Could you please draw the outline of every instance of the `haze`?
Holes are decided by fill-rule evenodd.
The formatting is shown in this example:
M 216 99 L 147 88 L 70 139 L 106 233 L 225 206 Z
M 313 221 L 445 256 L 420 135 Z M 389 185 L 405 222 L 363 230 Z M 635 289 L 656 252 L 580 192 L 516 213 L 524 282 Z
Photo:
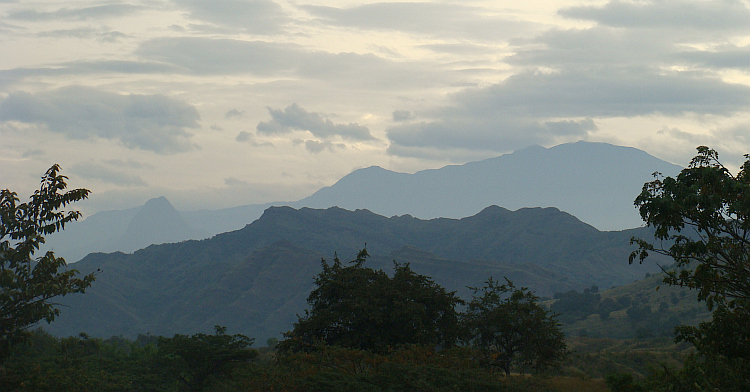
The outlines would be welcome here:
M 422 2 L 178 0 L 168 1 L 0 1 L 0 186 L 28 196 L 51 163 L 60 163 L 72 186 L 94 190 L 91 200 L 75 205 L 86 213 L 139 206 L 151 198 L 164 195 L 181 211 L 300 199 L 358 169 L 375 165 L 398 172 L 410 172 L 493 157 L 532 145 L 550 146 L 581 140 L 636 147 L 666 161 L 685 165 L 701 143 L 717 149 L 726 163 L 736 168 L 750 148 L 750 7 L 747 1 L 426 1 Z

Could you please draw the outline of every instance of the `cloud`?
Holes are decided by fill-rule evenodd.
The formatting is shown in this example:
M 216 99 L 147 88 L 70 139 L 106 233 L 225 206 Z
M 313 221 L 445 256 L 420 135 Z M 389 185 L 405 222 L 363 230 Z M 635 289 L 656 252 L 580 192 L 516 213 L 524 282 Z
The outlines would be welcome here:
M 243 115 L 244 111 L 239 111 L 239 110 L 235 108 L 236 109 L 232 109 L 227 112 L 226 111 L 225 118 L 227 118 L 228 119 L 234 117 L 240 117 Z
M 113 159 L 109 160 L 102 161 L 109 165 L 114 166 L 119 168 L 126 167 L 134 169 L 154 169 L 155 167 L 149 164 L 136 161 L 132 159 L 123 160 L 119 159 Z
M 249 182 L 238 179 L 234 177 L 228 177 L 224 179 L 224 184 L 229 187 L 238 186 L 246 187 L 251 185 Z
M 675 58 L 684 60 L 689 64 L 702 67 L 718 69 L 750 69 L 750 46 L 741 47 L 733 46 L 719 47 L 712 51 L 688 51 L 680 52 L 675 54 Z
M 588 132 L 598 129 L 592 119 L 552 121 L 540 121 L 532 119 L 522 119 L 509 116 L 496 122 L 480 118 L 461 121 L 446 119 L 439 121 L 396 126 L 388 129 L 387 135 L 392 144 L 388 152 L 395 155 L 410 150 L 397 148 L 402 147 L 415 149 L 428 148 L 435 148 L 445 150 L 457 149 L 462 150 L 509 151 L 535 144 L 546 144 L 560 137 L 567 137 L 571 139 L 582 139 Z
M 603 6 L 582 6 L 565 8 L 558 11 L 559 15 L 576 19 L 591 20 L 603 25 L 618 27 L 673 28 L 681 29 L 688 28 L 715 32 L 725 30 L 750 31 L 750 9 L 743 2 L 731 0 L 705 1 L 668 1 L 662 0 L 631 2 L 615 1 L 609 2 Z
M 631 66 L 644 66 L 657 67 L 667 62 L 670 53 L 675 51 L 674 43 L 667 39 L 655 40 L 645 34 L 635 34 L 631 31 L 599 26 L 587 29 L 550 30 L 536 37 L 510 41 L 516 47 L 515 54 L 504 60 L 513 66 L 536 67 L 587 69 L 603 67 L 621 68 Z
M 45 155 L 45 151 L 44 151 L 40 149 L 35 149 L 33 150 L 29 150 L 22 153 L 21 157 L 23 158 L 27 158 L 41 156 Z
M 108 4 L 96 6 L 80 8 L 62 8 L 52 12 L 44 11 L 43 12 L 27 9 L 23 10 L 13 11 L 8 14 L 8 18 L 12 19 L 30 21 L 45 21 L 61 19 L 67 19 L 80 20 L 109 18 L 125 16 L 145 9 L 145 7 L 137 6 L 129 4 Z
M 249 74 L 262 77 L 297 77 L 331 81 L 342 81 L 361 86 L 380 89 L 391 88 L 403 89 L 414 86 L 425 86 L 434 87 L 437 81 L 449 85 L 453 80 L 444 73 L 431 66 L 417 62 L 394 62 L 372 54 L 342 53 L 331 53 L 320 51 L 311 51 L 300 45 L 257 41 L 250 41 L 193 37 L 164 37 L 150 40 L 141 44 L 135 53 L 146 61 L 159 63 L 172 67 L 173 71 L 185 74 L 212 75 Z
M 222 26 L 240 28 L 249 33 L 262 34 L 271 34 L 281 32 L 282 26 L 290 21 L 281 6 L 270 0 L 214 0 L 210 1 L 198 0 L 174 0 L 175 3 L 186 8 L 192 18 Z
M 100 29 L 87 28 L 83 28 L 47 31 L 36 34 L 39 37 L 66 38 L 74 38 L 78 39 L 89 38 L 95 38 L 104 42 L 116 42 L 123 38 L 127 38 L 127 35 L 118 31 L 104 31 Z
M 412 114 L 410 111 L 404 110 L 395 110 L 392 114 L 392 120 L 395 122 L 401 122 L 410 120 L 412 118 Z
M 747 109 L 750 105 L 750 86 L 727 83 L 718 78 L 706 76 L 702 73 L 662 71 L 638 67 L 618 69 L 603 69 L 546 73 L 533 71 L 520 73 L 510 77 L 503 82 L 485 88 L 465 90 L 454 97 L 459 106 L 456 110 L 447 109 L 447 115 L 490 117 L 504 116 L 561 117 L 610 117 L 621 116 L 628 117 L 653 114 L 679 115 L 689 113 L 727 115 Z
M 319 22 L 336 26 L 352 27 L 367 30 L 388 30 L 422 34 L 435 37 L 443 37 L 452 39 L 463 38 L 497 41 L 526 32 L 535 27 L 533 23 L 495 16 L 487 9 L 456 4 L 417 2 L 379 2 L 347 8 L 307 5 L 299 6 L 305 11 L 319 18 Z
M 187 130 L 198 128 L 200 117 L 195 107 L 184 102 L 172 99 L 162 95 L 123 95 L 104 91 L 89 87 L 71 86 L 55 90 L 36 93 L 18 92 L 12 93 L 0 103 L 0 121 L 13 121 L 44 126 L 51 131 L 60 133 L 72 139 L 88 139 L 97 138 L 117 140 L 128 148 L 145 150 L 161 153 L 171 153 L 189 150 L 193 147 L 189 142 L 191 135 Z
M 295 103 L 282 110 L 267 108 L 273 120 L 266 122 L 259 122 L 257 126 L 257 132 L 265 134 L 286 134 L 295 130 L 308 131 L 317 137 L 324 138 L 330 138 L 335 136 L 339 136 L 344 139 L 357 141 L 374 140 L 368 128 L 355 123 L 343 124 L 335 124 L 326 116 L 320 113 L 308 112 Z
M 750 106 L 750 86 L 728 83 L 702 73 L 663 71 L 643 67 L 633 66 L 618 68 L 601 67 L 590 69 L 574 70 L 567 66 L 558 72 L 527 71 L 516 74 L 499 83 L 483 88 L 466 89 L 452 96 L 450 104 L 427 112 L 435 120 L 394 126 L 387 130 L 387 136 L 391 143 L 389 154 L 417 156 L 424 153 L 422 149 L 495 151 L 504 152 L 535 144 L 543 145 L 586 138 L 589 134 L 597 129 L 594 119 L 598 118 L 658 115 L 679 116 L 691 113 L 727 116 L 747 110 Z
M 273 143 L 267 142 L 258 142 L 252 133 L 246 131 L 242 131 L 238 133 L 235 139 L 238 142 L 247 143 L 255 147 L 274 147 Z
M 148 184 L 138 176 L 130 175 L 114 170 L 109 169 L 95 164 L 87 164 L 85 165 L 76 165 L 71 168 L 71 172 L 78 176 L 89 179 L 93 179 L 120 186 L 147 186 Z

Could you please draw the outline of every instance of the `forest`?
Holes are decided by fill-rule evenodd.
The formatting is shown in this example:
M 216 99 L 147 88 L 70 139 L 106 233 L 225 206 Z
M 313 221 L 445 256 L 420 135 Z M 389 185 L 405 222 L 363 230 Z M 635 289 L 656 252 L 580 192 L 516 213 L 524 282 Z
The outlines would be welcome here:
M 1 226 L 0 231 L 0 309 L 0 389 L 11 391 L 182 391 L 412 391 L 586 391 L 750 391 L 750 247 L 750 157 L 735 176 L 722 165 L 715 150 L 699 146 L 698 154 L 676 178 L 659 176 L 644 185 L 635 202 L 645 223 L 654 229 L 655 239 L 632 237 L 630 263 L 641 263 L 653 254 L 668 257 L 672 264 L 662 266 L 663 273 L 645 277 L 641 284 L 650 289 L 643 292 L 620 286 L 600 293 L 598 287 L 556 293 L 552 298 L 543 298 L 503 277 L 488 277 L 482 287 L 471 288 L 471 298 L 460 298 L 428 277 L 394 261 L 392 274 L 368 267 L 366 247 L 351 262 L 323 261 L 305 312 L 281 340 L 269 338 L 262 347 L 246 335 L 230 334 L 224 326 L 216 326 L 213 334 L 161 336 L 141 335 L 134 340 L 116 336 L 104 340 L 81 333 L 78 337 L 56 338 L 35 327 L 42 321 L 52 322 L 65 309 L 57 306 L 56 297 L 85 292 L 96 280 L 97 272 L 81 276 L 52 252 L 34 256 L 45 237 L 80 217 L 77 212 L 62 213 L 60 209 L 88 196 L 87 189 L 66 190 L 67 185 L 56 164 L 44 175 L 40 189 L 23 204 L 15 193 L 4 189 L 0 195 Z M 604 335 L 611 320 L 621 327 L 635 332 L 635 340 Z M 701 319 L 700 307 L 711 313 Z

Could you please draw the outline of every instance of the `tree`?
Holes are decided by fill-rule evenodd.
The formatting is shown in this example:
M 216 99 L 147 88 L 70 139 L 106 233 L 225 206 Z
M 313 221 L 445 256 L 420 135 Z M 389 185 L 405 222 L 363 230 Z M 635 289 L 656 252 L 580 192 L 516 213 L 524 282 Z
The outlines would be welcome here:
M 286 339 L 279 346 L 281 350 L 299 351 L 311 348 L 320 343 L 364 350 L 384 351 L 391 347 L 406 344 L 449 347 L 455 344 L 459 334 L 458 315 L 454 308 L 462 302 L 453 292 L 449 292 L 425 276 L 414 273 L 407 264 L 403 265 L 394 262 L 395 270 L 392 279 L 384 271 L 363 267 L 368 255 L 364 248 L 350 266 L 344 267 L 336 256 L 331 265 L 322 260 L 322 272 L 314 278 L 317 287 L 308 297 L 309 310 L 295 324 L 293 330 L 284 334 Z
M 181 386 L 180 390 L 202 391 L 218 376 L 222 375 L 226 376 L 235 365 L 247 362 L 257 357 L 259 352 L 250 348 L 254 340 L 241 334 L 227 335 L 225 327 L 215 326 L 215 335 L 209 335 L 200 333 L 190 336 L 177 334 L 172 338 L 159 337 L 157 344 L 161 367 L 170 377 L 178 381 Z
M 91 284 L 95 278 L 93 273 L 79 278 L 75 269 L 61 271 L 66 265 L 65 260 L 49 251 L 39 258 L 33 255 L 44 242 L 44 236 L 63 229 L 66 224 L 79 218 L 81 213 L 74 211 L 65 212 L 59 210 L 71 203 L 87 198 L 90 191 L 86 189 L 77 189 L 64 192 L 67 187 L 66 177 L 59 174 L 60 168 L 56 163 L 42 177 L 40 189 L 35 191 L 28 202 L 21 203 L 15 192 L 4 190 L 0 191 L 0 362 L 6 357 L 11 346 L 24 338 L 27 330 L 41 320 L 53 321 L 60 311 L 55 307 L 54 298 L 73 293 L 83 293 Z
M 706 301 L 709 308 L 722 304 L 733 307 L 737 304 L 737 300 L 750 301 L 750 220 L 750 155 L 735 178 L 718 160 L 718 153 L 704 146 L 700 146 L 696 157 L 691 160 L 689 167 L 681 171 L 677 178 L 661 178 L 660 173 L 655 173 L 656 180 L 644 184 L 642 191 L 635 201 L 644 222 L 655 229 L 655 239 L 671 244 L 668 248 L 658 247 L 642 239 L 634 238 L 630 241 L 640 247 L 629 256 L 631 264 L 636 258 L 642 263 L 650 252 L 670 256 L 675 262 L 679 273 L 674 270 L 667 271 L 666 283 L 687 287 L 698 290 L 698 299 Z
M 482 289 L 473 288 L 474 294 L 463 317 L 468 333 L 467 340 L 483 352 L 490 365 L 498 365 L 509 375 L 514 364 L 539 370 L 555 365 L 564 356 L 567 351 L 563 333 L 553 315 L 538 303 L 539 298 L 526 288 L 516 288 L 511 281 L 506 278 L 506 284 L 500 284 L 490 278 Z
M 746 160 L 735 177 L 720 163 L 717 152 L 704 146 L 697 148 L 698 154 L 676 178 L 665 177 L 655 174 L 655 180 L 644 184 L 642 191 L 635 201 L 643 220 L 655 230 L 657 245 L 635 237 L 630 241 L 640 247 L 630 255 L 630 263 L 637 259 L 642 262 L 651 252 L 671 257 L 675 262 L 674 268 L 666 269 L 665 283 L 697 290 L 699 301 L 705 301 L 709 310 L 714 310 L 713 319 L 698 326 L 680 326 L 676 328 L 677 340 L 684 340 L 695 344 L 699 357 L 692 358 L 686 368 L 701 368 L 702 379 L 684 373 L 675 380 L 691 380 L 684 385 L 694 385 L 712 389 L 717 387 L 721 390 L 750 390 L 750 220 L 750 156 L 746 155 Z M 716 369 L 723 369 L 717 375 Z

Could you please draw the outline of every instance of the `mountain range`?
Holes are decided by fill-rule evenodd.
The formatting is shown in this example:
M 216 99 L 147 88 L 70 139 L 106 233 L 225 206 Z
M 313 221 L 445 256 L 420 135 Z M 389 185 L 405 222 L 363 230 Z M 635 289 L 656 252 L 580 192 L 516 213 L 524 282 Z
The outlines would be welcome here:
M 504 276 L 543 295 L 588 287 L 594 284 L 604 288 L 631 282 L 659 269 L 655 264 L 628 265 L 629 239 L 633 236 L 649 238 L 652 234 L 649 228 L 603 232 L 556 208 L 526 208 L 513 211 L 493 205 L 472 216 L 460 219 L 443 218 L 424 220 L 407 215 L 387 217 L 362 209 L 351 211 L 335 207 L 325 209 L 269 207 L 259 219 L 239 230 L 220 234 L 208 239 L 149 246 L 130 254 L 120 252 L 91 254 L 72 266 L 84 273 L 98 271 L 95 283 L 85 294 L 64 297 L 62 315 L 45 329 L 57 335 L 65 336 L 84 331 L 92 336 L 133 335 L 148 333 L 169 336 L 175 333 L 210 332 L 215 324 L 226 326 L 230 331 L 264 339 L 288 330 L 305 307 L 305 300 L 313 286 L 313 277 L 321 270 L 320 258 L 332 259 L 336 253 L 344 261 L 353 259 L 359 249 L 365 247 L 372 256 L 366 264 L 377 269 L 391 270 L 393 261 L 409 264 L 417 272 L 431 277 L 437 282 L 467 300 L 470 294 L 468 287 L 479 287 L 490 275 L 498 279 Z
M 163 197 L 150 200 L 143 206 L 124 210 L 99 212 L 82 221 L 69 224 L 65 231 L 49 236 L 47 247 L 72 263 L 92 252 L 132 252 L 149 245 L 193 239 L 201 239 L 241 228 L 257 219 L 270 206 L 326 208 L 334 206 L 349 209 L 366 209 L 385 216 L 409 215 L 424 219 L 443 217 L 459 218 L 475 214 L 490 205 L 498 205 L 511 210 L 527 207 L 556 207 L 601 230 L 620 230 L 640 226 L 641 222 L 632 202 L 644 183 L 656 172 L 675 176 L 682 168 L 656 158 L 640 150 L 601 143 L 577 142 L 546 148 L 535 146 L 493 158 L 409 174 L 395 172 L 375 166 L 354 171 L 331 186 L 326 187 L 299 201 L 248 205 L 216 210 L 178 211 Z

